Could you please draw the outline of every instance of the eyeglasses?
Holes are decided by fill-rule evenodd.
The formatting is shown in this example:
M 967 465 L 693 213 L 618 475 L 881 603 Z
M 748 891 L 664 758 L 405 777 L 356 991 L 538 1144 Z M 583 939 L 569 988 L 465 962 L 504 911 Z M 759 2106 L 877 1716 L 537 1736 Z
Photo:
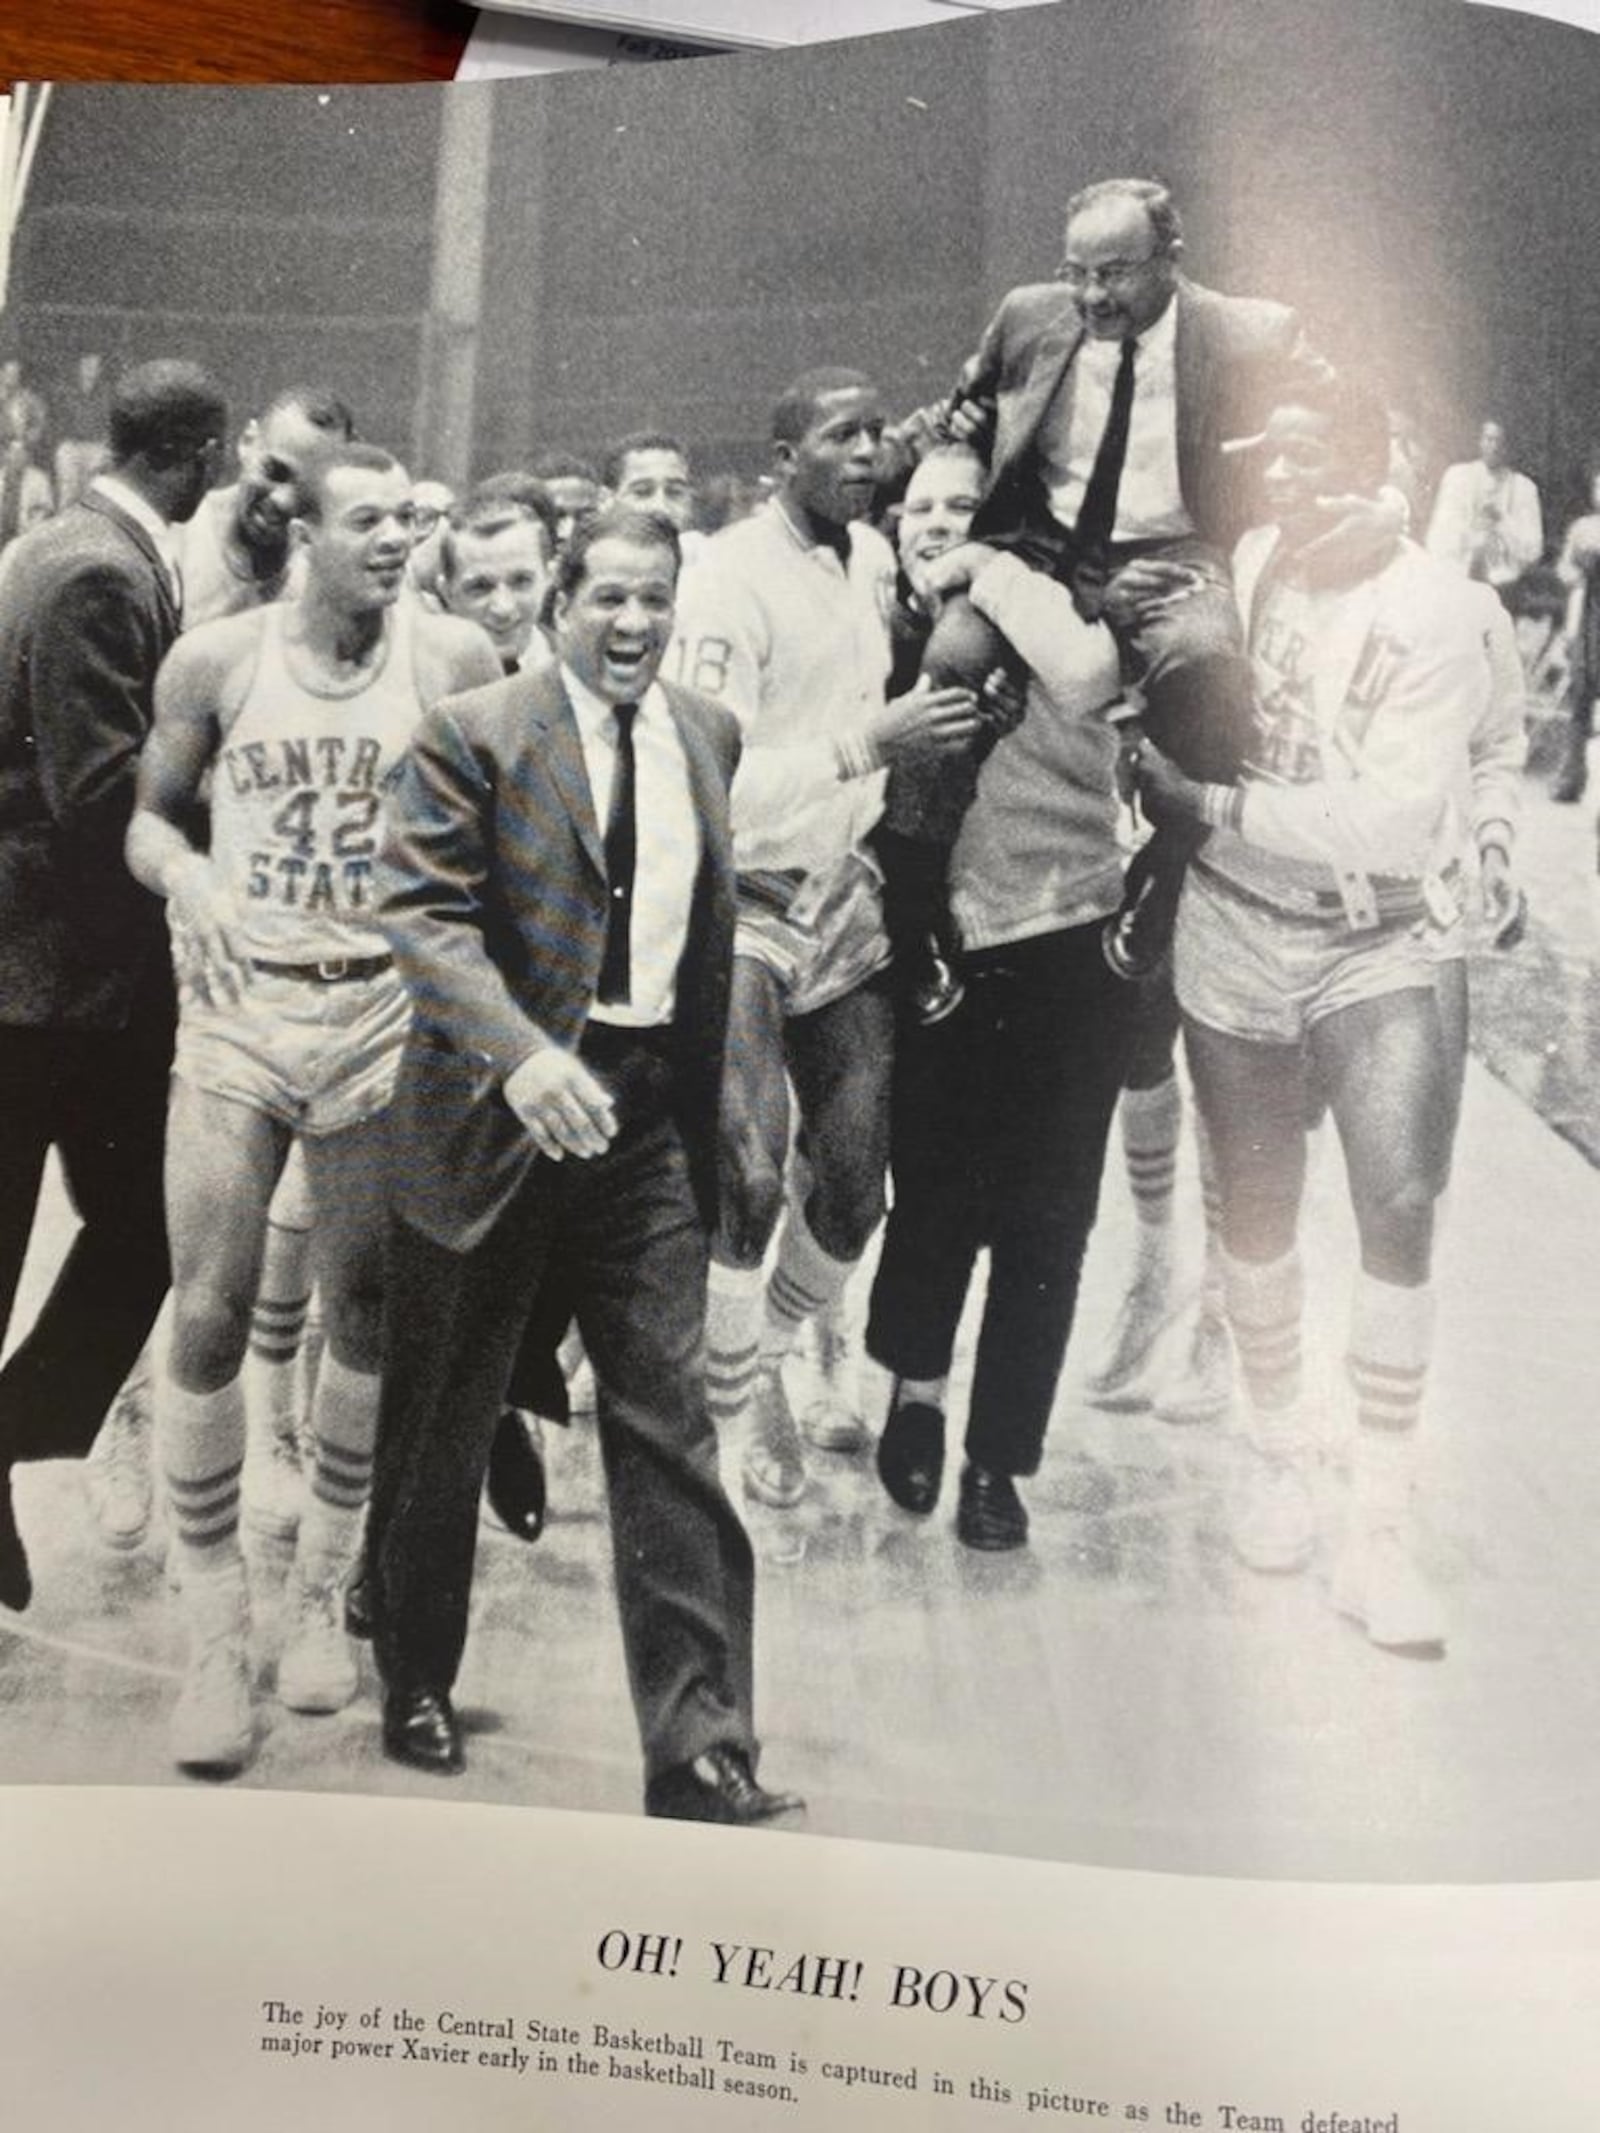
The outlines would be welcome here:
M 1071 289 L 1079 292 L 1095 282 L 1107 290 L 1125 289 L 1134 285 L 1141 273 L 1157 259 L 1165 257 L 1163 253 L 1154 251 L 1138 259 L 1115 259 L 1096 266 L 1088 266 L 1071 260 L 1063 261 L 1057 270 L 1056 279 Z

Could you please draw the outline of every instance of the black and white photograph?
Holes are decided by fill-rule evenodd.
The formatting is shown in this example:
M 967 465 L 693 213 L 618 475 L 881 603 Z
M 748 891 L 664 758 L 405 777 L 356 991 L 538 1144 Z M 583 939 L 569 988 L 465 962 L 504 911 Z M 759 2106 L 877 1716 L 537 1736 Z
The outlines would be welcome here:
M 1589 737 L 1600 675 L 1600 42 L 1584 31 L 1450 0 L 1075 0 L 832 45 L 443 89 L 60 86 L 15 95 L 0 163 L 0 1786 L 235 1788 L 608 1813 L 1172 1874 L 1344 1883 L 1556 1882 L 1600 1874 L 1596 1347 L 1587 1247 L 1600 1213 L 1600 776 Z

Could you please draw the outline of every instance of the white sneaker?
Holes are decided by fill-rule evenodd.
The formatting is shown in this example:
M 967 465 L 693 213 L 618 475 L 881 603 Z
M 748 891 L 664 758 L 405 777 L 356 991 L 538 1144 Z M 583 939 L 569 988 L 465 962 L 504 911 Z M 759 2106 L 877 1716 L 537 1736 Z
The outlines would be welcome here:
M 1164 1257 L 1142 1263 L 1124 1293 L 1098 1361 L 1089 1372 L 1086 1387 L 1089 1404 L 1111 1413 L 1137 1413 L 1151 1407 L 1150 1373 L 1154 1352 L 1175 1317 L 1171 1289 L 1171 1270 Z
M 806 1480 L 803 1444 L 782 1381 L 781 1368 L 763 1366 L 757 1373 L 748 1435 L 742 1462 L 742 1482 L 747 1497 L 772 1509 L 790 1509 L 799 1504 L 805 1492 Z
M 248 1614 L 242 1565 L 236 1564 L 219 1574 L 189 1576 L 184 1579 L 183 1600 L 189 1626 L 190 1655 L 185 1679 L 171 1723 L 171 1747 L 176 1762 L 185 1769 L 222 1773 L 237 1771 L 248 1761 L 255 1741 L 248 1659 Z
M 292 1542 L 297 1534 L 306 1491 L 306 1480 L 294 1417 L 276 1416 L 269 1421 L 250 1420 L 241 1485 L 243 1522 L 250 1531 L 271 1541 Z
M 1203 1307 L 1195 1319 L 1185 1358 L 1169 1389 L 1157 1396 L 1156 1412 L 1160 1420 L 1175 1426 L 1200 1425 L 1218 1420 L 1232 1405 L 1235 1387 L 1231 1337 L 1224 1317 Z
M 1228 1538 L 1234 1553 L 1245 1566 L 1257 1572 L 1282 1574 L 1300 1571 L 1310 1562 L 1316 1544 L 1315 1506 L 1297 1454 L 1289 1451 L 1267 1452 L 1247 1440 L 1237 1447 L 1237 1466 L 1227 1505 Z
M 1440 1599 L 1418 1566 L 1403 1531 L 1391 1524 L 1351 1533 L 1337 1561 L 1331 1592 L 1335 1610 L 1362 1625 L 1371 1643 L 1389 1651 L 1442 1652 L 1447 1640 L 1447 1623 Z
M 93 1521 L 103 1543 L 119 1552 L 136 1550 L 149 1532 L 154 1502 L 151 1414 L 142 1387 L 125 1389 L 116 1400 L 83 1464 L 84 1485 Z
M 355 1697 L 359 1676 L 354 1647 L 344 1628 L 342 1579 L 309 1584 L 297 1572 L 291 1584 L 289 1629 L 277 1669 L 277 1698 L 288 1708 L 305 1714 L 327 1715 L 345 1708 Z
M 844 1311 L 837 1306 L 819 1313 L 810 1322 L 818 1383 L 799 1420 L 806 1441 L 819 1450 L 839 1454 L 860 1454 L 874 1441 L 860 1410 L 858 1379 L 858 1352 Z

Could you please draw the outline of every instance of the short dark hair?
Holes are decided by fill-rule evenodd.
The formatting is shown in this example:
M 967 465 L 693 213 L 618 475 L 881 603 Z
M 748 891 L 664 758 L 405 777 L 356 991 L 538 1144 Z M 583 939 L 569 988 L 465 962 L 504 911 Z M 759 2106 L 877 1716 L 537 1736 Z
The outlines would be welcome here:
M 543 509 L 535 510 L 519 496 L 476 489 L 449 511 L 440 543 L 441 574 L 447 579 L 453 579 L 458 566 L 455 537 L 464 532 L 486 539 L 520 525 L 531 525 L 540 532 L 546 563 L 553 558 L 556 547 L 556 514 L 545 491 L 535 485 Z
M 219 384 L 201 366 L 185 360 L 160 359 L 139 365 L 122 376 L 112 396 L 109 418 L 111 457 L 116 466 L 140 459 L 156 469 L 172 468 L 224 436 L 227 423 L 226 403 Z
M 509 504 L 544 527 L 552 553 L 557 544 L 559 533 L 559 513 L 544 481 L 530 472 L 507 468 L 484 478 L 456 508 L 460 513 Z
M 774 443 L 798 444 L 815 422 L 822 398 L 830 394 L 845 391 L 873 391 L 875 382 L 859 371 L 837 366 L 823 366 L 802 373 L 786 387 L 775 402 L 771 419 L 771 438 Z
M 1329 424 L 1330 439 L 1342 468 L 1358 490 L 1374 490 L 1382 486 L 1389 472 L 1390 442 L 1388 411 L 1383 397 L 1362 378 L 1340 374 L 1279 396 L 1278 405 L 1303 407 L 1322 416 Z
M 536 478 L 545 482 L 561 479 L 583 479 L 599 485 L 599 474 L 592 464 L 566 451 L 557 449 L 540 452 L 531 461 L 531 471 Z
M 688 469 L 689 453 L 682 441 L 668 432 L 647 430 L 629 434 L 609 448 L 602 462 L 601 473 L 604 486 L 614 491 L 623 477 L 628 459 L 635 454 L 654 451 L 675 453 Z
M 392 454 L 378 446 L 353 439 L 341 445 L 308 467 L 298 487 L 298 515 L 307 521 L 320 521 L 325 503 L 329 477 L 341 469 L 352 468 L 378 473 L 401 472 L 401 464 Z
M 659 547 L 671 556 L 675 578 L 681 566 L 681 541 L 671 522 L 660 514 L 626 506 L 612 506 L 580 516 L 554 567 L 554 592 L 569 598 L 577 591 L 586 574 L 589 553 L 598 542 L 607 539 L 625 540 L 644 547 Z
M 1145 210 L 1159 252 L 1171 252 L 1183 239 L 1182 221 L 1171 190 L 1164 182 L 1152 179 L 1116 178 L 1096 182 L 1075 193 L 1067 200 L 1064 219 L 1068 225 L 1080 213 L 1111 199 L 1133 200 Z
M 346 442 L 354 441 L 357 434 L 355 417 L 349 405 L 342 397 L 325 387 L 296 385 L 282 390 L 274 395 L 262 412 L 263 420 L 279 412 L 292 410 L 300 414 L 313 427 Z

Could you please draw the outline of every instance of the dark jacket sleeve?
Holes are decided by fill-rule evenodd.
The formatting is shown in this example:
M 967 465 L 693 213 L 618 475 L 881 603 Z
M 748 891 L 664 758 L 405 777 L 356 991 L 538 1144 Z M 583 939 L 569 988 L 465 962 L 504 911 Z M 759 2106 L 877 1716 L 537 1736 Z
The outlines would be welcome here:
M 505 1079 L 533 1051 L 558 1040 L 518 1004 L 494 952 L 498 892 L 490 877 L 496 797 L 494 767 L 487 754 L 477 754 L 448 702 L 423 720 L 388 796 L 385 837 L 377 872 L 377 921 L 388 938 L 420 1021 L 440 1033 L 454 1049 Z

